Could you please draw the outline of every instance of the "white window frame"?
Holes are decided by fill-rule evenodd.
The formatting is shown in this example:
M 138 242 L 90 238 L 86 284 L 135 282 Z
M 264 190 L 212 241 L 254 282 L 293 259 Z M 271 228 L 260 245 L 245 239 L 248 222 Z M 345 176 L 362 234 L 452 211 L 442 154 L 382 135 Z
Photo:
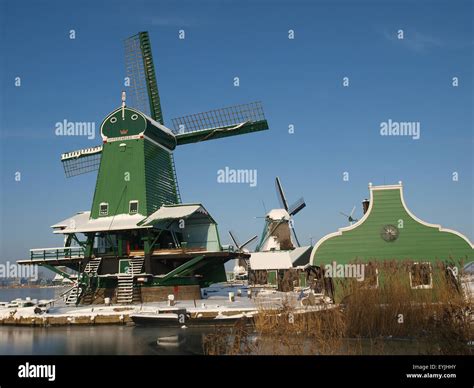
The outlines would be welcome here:
M 132 200 L 130 201 L 129 202 L 129 214 L 138 214 L 139 206 L 139 201 L 137 200 Z M 137 209 L 136 211 L 132 213 L 131 210 L 131 205 L 133 204 L 136 203 L 137 205 Z
M 376 284 L 374 285 L 367 284 L 367 288 L 370 289 L 378 289 L 379 287 L 379 271 L 377 266 L 375 265 L 374 264 L 375 270 Z M 364 281 L 368 280 L 367 279 L 365 276 L 365 271 L 364 273 Z M 366 262 L 364 272 L 367 267 L 368 263 L 367 264 Z
M 430 269 L 430 283 L 428 284 L 423 284 L 415 286 L 413 286 L 412 277 L 412 271 L 410 268 L 409 275 L 410 283 L 410 287 L 413 289 L 432 289 L 433 287 L 433 270 L 431 262 L 414 262 L 413 265 L 417 265 L 428 264 Z
M 109 212 L 109 203 L 103 202 L 101 204 L 100 202 L 99 209 L 99 216 L 108 216 Z M 102 210 L 102 206 L 106 206 L 107 208 L 106 213 L 105 211 L 105 215 L 104 212 Z

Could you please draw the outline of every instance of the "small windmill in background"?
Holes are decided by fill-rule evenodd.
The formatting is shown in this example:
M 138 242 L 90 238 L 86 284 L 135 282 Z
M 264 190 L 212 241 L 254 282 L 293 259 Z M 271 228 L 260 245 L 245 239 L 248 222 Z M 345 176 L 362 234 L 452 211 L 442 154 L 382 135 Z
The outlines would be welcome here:
M 350 225 L 354 224 L 353 223 L 358 221 L 359 220 L 353 217 L 356 207 L 355 205 L 349 215 L 345 213 L 341 212 L 339 213 L 342 215 L 347 218 Z
M 291 229 L 296 242 L 297 246 L 300 246 L 297 236 L 295 231 L 294 224 L 292 217 L 302 210 L 306 205 L 303 197 L 300 198 L 290 206 L 288 206 L 288 202 L 284 193 L 282 185 L 279 177 L 276 177 L 275 183 L 277 192 L 277 196 L 280 203 L 281 207 L 285 209 L 288 214 L 290 218 L 289 225 Z
M 248 254 L 249 250 L 244 248 L 248 245 L 256 239 L 257 239 L 258 235 L 252 237 L 242 244 L 240 244 L 236 236 L 235 232 L 229 230 L 229 234 L 234 244 L 234 249 L 239 253 L 244 254 Z M 247 275 L 248 262 L 240 257 L 235 259 L 235 265 L 233 269 L 234 274 L 235 278 L 242 277 Z
M 281 206 L 281 208 L 270 210 L 265 217 L 266 224 L 262 238 L 255 251 L 269 251 L 290 250 L 300 246 L 300 244 L 296 234 L 292 217 L 301 211 L 306 205 L 305 201 L 302 197 L 290 206 L 289 206 L 279 177 L 276 177 L 275 183 L 277 192 L 277 196 Z

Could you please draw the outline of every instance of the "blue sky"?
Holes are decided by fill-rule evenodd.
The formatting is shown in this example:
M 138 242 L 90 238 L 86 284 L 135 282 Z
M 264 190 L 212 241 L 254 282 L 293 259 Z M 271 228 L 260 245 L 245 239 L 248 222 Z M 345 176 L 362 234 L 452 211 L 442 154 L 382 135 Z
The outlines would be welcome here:
M 289 202 L 304 195 L 308 206 L 294 218 L 300 242 L 314 241 L 348 223 L 338 212 L 348 212 L 356 205 L 356 217 L 361 215 L 360 201 L 368 196 L 368 182 L 384 185 L 403 181 L 407 205 L 421 219 L 455 229 L 474 239 L 473 194 L 473 8 L 471 1 L 410 1 L 225 2 L 141 1 L 87 2 L 0 0 L 1 65 L 0 114 L 1 179 L 0 184 L 0 260 L 26 258 L 30 248 L 62 245 L 61 239 L 51 233 L 50 225 L 81 210 L 90 210 L 96 175 L 92 174 L 66 179 L 59 159 L 62 152 L 100 144 L 99 133 L 93 141 L 83 137 L 54 136 L 56 121 L 95 121 L 97 130 L 103 118 L 119 105 L 124 74 L 123 39 L 145 29 L 150 33 L 165 121 L 170 126 L 174 117 L 245 102 L 262 101 L 271 131 L 179 147 L 174 154 L 183 202 L 202 202 L 219 223 L 222 240 L 228 242 L 227 230 L 234 229 L 242 240 L 261 231 L 264 211 L 278 206 L 274 186 L 275 175 L 281 177 Z M 421 122 L 421 139 L 380 136 L 380 123 L 388 120 Z M 237 169 L 257 169 L 258 181 L 256 188 L 245 184 L 217 184 L 217 171 L 226 166 Z M 178 40 L 179 29 L 185 29 L 186 39 Z M 342 78 L 348 76 L 350 87 L 342 87 Z M 288 40 L 288 29 L 295 30 L 295 39 Z M 240 77 L 240 87 L 233 87 L 233 77 Z M 459 77 L 459 87 L 452 87 L 452 77 Z M 348 183 L 341 179 L 344 171 L 350 172 Z M 69 39 L 69 30 L 76 30 L 76 40 Z M 399 29 L 404 30 L 404 40 L 396 39 Z M 289 124 L 295 125 L 295 134 L 288 134 Z M 21 77 L 21 87 L 15 87 L 15 77 Z M 452 181 L 452 172 L 460 174 L 457 182 Z M 16 171 L 21 172 L 21 181 L 15 182 Z

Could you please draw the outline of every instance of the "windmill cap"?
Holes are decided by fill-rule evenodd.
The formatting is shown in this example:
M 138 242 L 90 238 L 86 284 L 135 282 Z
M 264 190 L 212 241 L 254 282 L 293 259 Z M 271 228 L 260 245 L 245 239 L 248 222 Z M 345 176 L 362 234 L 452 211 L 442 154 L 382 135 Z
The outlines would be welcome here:
M 267 213 L 266 217 L 272 220 L 285 220 L 289 221 L 290 220 L 290 216 L 288 212 L 284 209 L 273 209 Z

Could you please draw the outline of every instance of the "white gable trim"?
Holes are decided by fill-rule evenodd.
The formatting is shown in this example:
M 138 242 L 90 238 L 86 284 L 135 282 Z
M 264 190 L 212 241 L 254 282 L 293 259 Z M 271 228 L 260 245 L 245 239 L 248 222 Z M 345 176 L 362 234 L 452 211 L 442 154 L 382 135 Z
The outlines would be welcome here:
M 343 232 L 352 230 L 361 225 L 368 217 L 372 211 L 373 203 L 373 191 L 384 190 L 392 190 L 396 189 L 400 190 L 400 196 L 402 205 L 409 216 L 417 222 L 427 227 L 436 228 L 441 232 L 445 232 L 454 234 L 464 239 L 473 249 L 474 246 L 466 236 L 455 230 L 444 228 L 438 224 L 431 224 L 424 221 L 415 216 L 407 207 L 404 199 L 402 182 L 400 181 L 398 185 L 373 186 L 369 182 L 370 198 L 370 202 L 368 210 L 360 220 L 352 225 L 338 229 L 338 231 L 328 234 L 320 239 L 313 248 L 310 257 L 310 261 L 311 263 L 317 250 L 324 242 L 333 237 L 341 236 Z

